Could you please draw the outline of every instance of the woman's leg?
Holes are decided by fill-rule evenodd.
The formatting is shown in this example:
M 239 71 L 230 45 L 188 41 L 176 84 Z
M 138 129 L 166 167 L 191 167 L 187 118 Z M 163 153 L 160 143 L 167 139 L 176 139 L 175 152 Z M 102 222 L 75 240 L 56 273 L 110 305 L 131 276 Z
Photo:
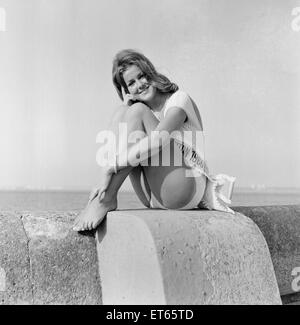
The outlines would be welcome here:
M 187 205 L 196 191 L 196 184 L 193 178 L 186 177 L 187 166 L 185 164 L 181 154 L 183 166 L 175 166 L 174 158 L 180 150 L 171 140 L 170 153 L 170 165 L 166 166 L 143 166 L 147 181 L 151 190 L 160 203 L 162 203 L 166 208 L 177 209 Z M 93 200 L 87 209 L 75 224 L 75 230 L 90 230 L 96 228 L 106 215 L 108 211 L 116 209 L 117 201 L 117 193 L 125 179 L 132 170 L 130 166 L 113 175 L 107 190 L 101 198 L 101 200 Z M 140 103 L 132 106 L 124 111 L 123 121 L 127 123 L 128 133 L 135 131 L 143 131 L 149 135 L 156 127 L 159 122 L 147 106 Z M 161 152 L 159 159 L 161 162 Z M 145 194 L 146 201 L 148 199 Z
M 151 190 L 145 176 L 145 173 L 143 168 L 140 164 L 138 166 L 132 169 L 129 175 L 131 183 L 136 194 L 141 202 L 145 207 L 150 208 L 151 192 Z
M 196 178 L 187 176 L 187 172 L 189 168 L 186 164 L 180 147 L 172 139 L 169 147 L 163 149 L 153 160 L 159 162 L 158 166 L 151 166 L 151 159 L 148 159 L 148 166 L 142 165 L 143 176 L 147 190 L 147 199 L 149 202 L 149 196 L 155 196 L 156 201 L 158 201 L 158 206 L 163 206 L 168 209 L 195 208 L 202 198 L 206 184 L 206 180 L 205 176 L 200 176 Z M 142 121 L 142 125 L 144 132 L 149 135 L 155 130 L 159 122 L 151 111 L 147 106 L 141 104 L 137 106 L 138 110 L 132 111 L 134 116 L 127 115 L 128 121 Z M 164 165 L 164 154 L 170 158 L 169 163 L 170 164 Z M 140 117 L 138 111 L 140 109 Z
M 134 190 L 141 202 L 145 207 L 150 207 L 150 196 L 151 194 L 149 186 L 145 178 L 144 172 L 142 167 L 139 165 L 133 168 L 132 168 L 129 174 L 130 180 Z M 127 120 L 129 119 L 125 117 L 130 106 L 121 105 L 121 106 L 117 108 L 113 116 L 112 120 L 110 124 L 110 130 L 112 130 L 116 136 L 116 139 L 119 140 L 119 127 L 120 123 L 126 123 L 128 127 Z M 159 122 L 153 114 L 154 119 L 152 128 L 153 127 L 155 128 Z M 121 144 L 117 142 L 117 149 Z M 128 126 L 131 128 L 134 126 Z
M 115 210 L 117 207 L 117 194 L 119 189 L 128 175 L 129 174 L 134 189 L 141 202 L 147 207 L 149 207 L 150 193 L 149 187 L 141 179 L 143 171 L 141 166 L 133 167 L 130 166 L 111 176 L 112 178 L 108 188 L 100 202 L 95 199 L 88 203 L 84 210 L 79 214 L 74 223 L 74 230 L 79 231 L 94 229 L 104 218 L 107 212 Z M 119 137 L 119 123 L 127 123 L 128 135 L 132 131 L 139 130 L 137 129 L 143 130 L 139 122 L 136 124 L 132 113 L 128 114 L 129 107 L 122 104 L 114 113 L 110 125 L 109 130 L 113 132 L 116 136 L 117 142 L 117 150 L 119 149 L 120 143 L 118 143 Z M 157 126 L 158 120 L 154 121 Z
M 141 201 L 146 207 L 150 207 L 151 196 L 154 195 L 157 201 L 166 208 L 175 209 L 185 207 L 198 192 L 199 195 L 199 179 L 196 183 L 194 178 L 186 177 L 187 166 L 185 164 L 181 150 L 172 139 L 170 146 L 169 151 L 165 148 L 164 154 L 170 157 L 170 163 L 164 167 L 163 162 L 163 155 L 162 151 L 154 158 L 152 159 L 159 163 L 155 166 L 151 166 L 151 159 L 148 160 L 148 166 L 143 165 L 132 169 L 129 175 L 133 186 L 137 195 Z M 157 128 L 159 121 L 147 106 L 142 104 L 137 104 L 130 107 L 122 120 L 127 123 L 128 133 L 135 131 L 142 131 L 148 135 Z M 181 166 L 175 166 L 175 157 L 181 159 Z M 202 197 L 199 198 L 199 203 Z

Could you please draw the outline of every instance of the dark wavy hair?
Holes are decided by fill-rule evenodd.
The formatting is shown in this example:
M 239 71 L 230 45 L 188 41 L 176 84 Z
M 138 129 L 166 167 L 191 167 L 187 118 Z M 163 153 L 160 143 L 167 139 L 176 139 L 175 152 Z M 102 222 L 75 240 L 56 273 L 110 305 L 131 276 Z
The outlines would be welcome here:
M 117 53 L 113 61 L 112 75 L 113 83 L 121 100 L 123 101 L 122 86 L 127 94 L 128 92 L 127 86 L 123 78 L 123 74 L 130 65 L 136 65 L 145 75 L 148 81 L 162 93 L 172 93 L 176 92 L 179 88 L 176 84 L 172 83 L 167 77 L 157 72 L 155 68 L 148 58 L 143 55 L 143 54 L 131 49 L 126 49 Z

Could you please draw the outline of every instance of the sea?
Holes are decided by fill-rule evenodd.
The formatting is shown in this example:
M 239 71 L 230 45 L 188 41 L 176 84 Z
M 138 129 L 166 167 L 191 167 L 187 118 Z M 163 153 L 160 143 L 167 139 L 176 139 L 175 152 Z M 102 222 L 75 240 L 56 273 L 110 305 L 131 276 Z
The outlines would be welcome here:
M 7 211 L 79 211 L 86 205 L 89 195 L 89 191 L 55 191 L 13 190 L 5 191 L 1 190 L 0 193 L 0 212 Z M 265 190 L 239 189 L 234 191 L 232 199 L 232 207 L 243 206 L 298 205 L 300 205 L 300 189 L 269 189 Z M 118 195 L 118 209 L 139 209 L 144 208 L 134 192 L 126 191 L 120 191 Z

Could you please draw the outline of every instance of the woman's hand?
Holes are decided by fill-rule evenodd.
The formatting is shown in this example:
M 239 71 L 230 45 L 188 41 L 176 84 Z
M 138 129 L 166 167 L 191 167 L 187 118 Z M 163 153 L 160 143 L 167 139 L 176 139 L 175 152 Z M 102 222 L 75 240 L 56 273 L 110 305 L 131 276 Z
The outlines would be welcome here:
M 127 106 L 132 106 L 130 105 L 134 104 L 135 100 L 135 97 L 131 94 L 125 93 L 124 89 L 122 87 L 123 103 L 123 104 Z

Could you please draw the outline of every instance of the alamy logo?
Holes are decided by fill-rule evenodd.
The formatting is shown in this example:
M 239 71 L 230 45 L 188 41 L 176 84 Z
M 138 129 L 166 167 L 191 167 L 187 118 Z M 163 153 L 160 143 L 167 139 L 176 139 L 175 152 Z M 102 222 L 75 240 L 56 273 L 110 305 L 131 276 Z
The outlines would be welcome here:
M 291 26 L 292 30 L 296 32 L 299 32 L 300 30 L 300 7 L 296 7 L 292 9 L 292 16 L 296 16 L 292 21 Z
M 6 31 L 6 12 L 4 8 L 0 7 L 0 32 L 2 31 Z
M 119 123 L 118 140 L 113 131 L 106 130 L 99 132 L 97 136 L 96 142 L 101 144 L 96 156 L 96 160 L 99 166 L 103 167 L 110 166 L 114 166 L 118 155 L 118 163 L 135 166 L 139 163 L 144 166 L 158 166 L 171 166 L 170 155 L 170 138 L 174 139 L 174 143 L 178 147 L 182 154 L 186 163 L 200 172 L 198 174 L 194 172 L 187 177 L 197 177 L 204 173 L 208 172 L 203 153 L 198 150 L 203 146 L 202 151 L 204 148 L 202 132 L 185 131 L 181 132 L 177 130 L 170 133 L 166 131 L 154 131 L 147 137 L 145 132 L 141 131 L 134 131 L 128 134 L 127 123 Z M 174 153 L 173 161 L 175 166 L 182 166 L 183 162 L 182 157 Z M 162 160 L 160 163 L 157 153 L 161 151 L 162 156 Z M 135 145 L 134 153 L 130 150 L 130 145 Z M 147 159 L 150 158 L 150 163 Z

